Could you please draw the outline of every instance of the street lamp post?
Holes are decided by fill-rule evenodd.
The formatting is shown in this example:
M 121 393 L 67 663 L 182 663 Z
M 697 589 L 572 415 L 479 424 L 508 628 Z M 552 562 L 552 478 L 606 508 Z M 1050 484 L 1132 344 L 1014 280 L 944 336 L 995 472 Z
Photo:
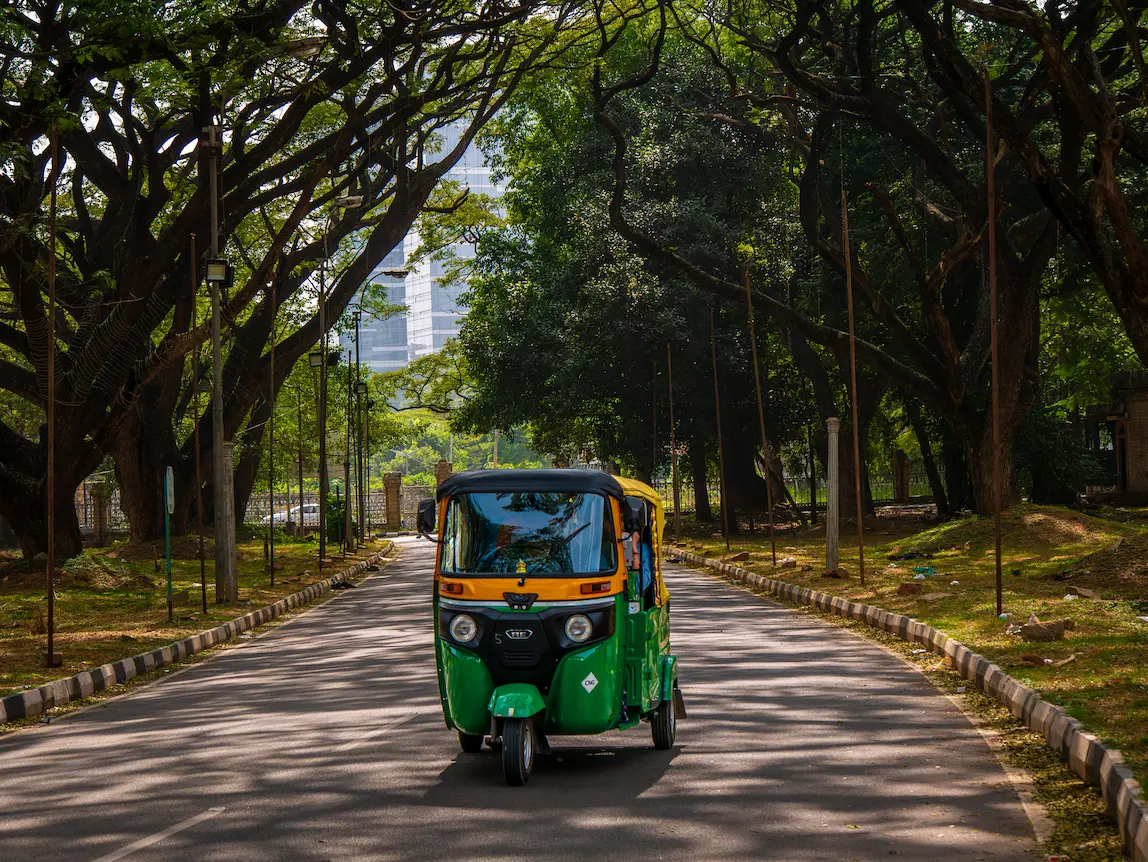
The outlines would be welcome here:
M 211 255 L 206 264 L 206 278 L 211 290 L 213 375 L 212 383 L 213 455 L 213 483 L 214 515 L 216 604 L 222 604 L 238 600 L 236 562 L 233 477 L 225 451 L 221 342 L 221 290 L 230 285 L 233 277 L 232 268 L 227 261 L 218 257 L 218 238 L 215 161 L 216 146 L 212 143 L 211 156 Z M 214 133 L 208 139 L 214 141 Z
M 366 382 L 360 381 L 355 384 L 356 402 L 356 423 L 357 467 L 359 518 L 360 529 L 359 533 L 360 545 L 365 547 L 365 537 L 364 526 L 366 522 L 366 505 L 364 471 L 364 448 L 363 444 L 364 430 L 363 397 L 367 392 L 368 388 Z
M 363 526 L 365 522 L 365 502 L 363 488 L 362 413 L 362 396 L 366 390 L 366 384 L 361 380 L 360 349 L 361 326 L 362 310 L 358 309 L 352 313 L 355 325 L 355 366 L 354 387 L 356 396 L 355 403 L 355 458 L 357 497 L 359 522 L 359 544 L 363 545 Z
M 323 359 L 320 366 L 319 396 L 320 400 L 319 423 L 320 465 L 320 538 L 319 565 L 322 570 L 326 547 L 326 522 L 325 518 L 328 489 L 326 462 L 326 429 L 328 342 L 328 327 L 326 313 L 326 271 L 330 255 L 328 243 L 333 216 L 340 209 L 351 209 L 361 207 L 363 198 L 358 195 L 348 195 L 336 199 L 324 223 L 323 236 L 324 255 L 320 265 L 319 321 Z
M 367 520 L 367 536 L 371 536 L 370 487 L 371 460 L 370 445 L 370 421 L 371 411 L 375 405 L 374 400 L 368 399 L 366 403 L 365 426 L 365 483 L 367 506 L 366 516 Z
M 326 547 L 325 512 L 327 477 L 326 471 L 325 430 L 325 404 L 323 400 L 323 390 L 321 382 L 316 405 L 319 423 L 319 510 L 318 514 L 319 542 L 319 570 L 322 570 Z M 313 373 L 317 372 L 321 381 L 325 380 L 325 358 L 323 353 L 313 351 L 308 355 L 309 365 L 312 369 Z
M 297 423 L 298 445 L 298 470 L 299 492 L 299 523 L 297 536 L 302 539 L 305 535 L 305 511 L 304 478 L 302 399 L 301 389 L 296 388 L 297 400 Z M 288 510 L 290 508 L 288 499 Z
M 351 491 L 351 459 L 352 437 L 354 424 L 353 411 L 353 383 L 351 361 L 351 352 L 348 348 L 347 355 L 347 375 L 348 379 L 346 408 L 347 420 L 344 471 L 345 490 L 343 520 L 344 524 L 344 546 L 343 553 L 344 557 L 355 549 L 351 525 L 353 510 Z

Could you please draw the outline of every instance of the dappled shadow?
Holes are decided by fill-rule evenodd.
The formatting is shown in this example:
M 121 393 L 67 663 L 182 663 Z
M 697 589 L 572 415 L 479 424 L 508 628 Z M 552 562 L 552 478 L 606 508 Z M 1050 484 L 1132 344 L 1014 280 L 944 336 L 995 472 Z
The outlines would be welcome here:
M 0 846 L 14 858 L 92 859 L 218 805 L 226 811 L 139 853 L 138 859 L 528 859 L 787 859 L 1015 860 L 1028 858 L 1031 829 L 1002 771 L 966 720 L 916 672 L 869 642 L 699 575 L 673 569 L 673 636 L 689 718 L 679 724 L 678 746 L 667 752 L 653 750 L 647 725 L 598 737 L 556 738 L 526 788 L 506 788 L 495 754 L 464 755 L 443 723 L 434 676 L 428 546 L 407 541 L 405 555 L 378 576 L 259 640 L 167 681 L 42 729 L 0 741 Z

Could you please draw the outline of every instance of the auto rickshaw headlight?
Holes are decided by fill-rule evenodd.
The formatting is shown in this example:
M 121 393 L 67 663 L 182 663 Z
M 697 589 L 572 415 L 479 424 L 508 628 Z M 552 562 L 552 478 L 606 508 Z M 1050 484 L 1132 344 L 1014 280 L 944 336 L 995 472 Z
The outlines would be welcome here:
M 449 630 L 452 637 L 457 641 L 461 643 L 466 643 L 474 639 L 477 633 L 477 624 L 472 616 L 465 614 L 459 614 L 453 618 L 449 626 Z
M 576 643 L 580 643 L 584 642 L 590 638 L 593 632 L 593 626 L 590 619 L 586 616 L 581 614 L 575 614 L 568 619 L 565 624 L 565 633 L 570 640 Z

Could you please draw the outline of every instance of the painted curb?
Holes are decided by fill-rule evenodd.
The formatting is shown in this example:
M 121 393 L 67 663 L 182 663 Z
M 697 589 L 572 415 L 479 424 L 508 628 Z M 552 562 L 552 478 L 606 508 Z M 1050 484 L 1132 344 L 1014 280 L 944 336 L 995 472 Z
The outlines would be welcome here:
M 65 678 L 57 679 L 40 686 L 0 699 L 0 724 L 39 715 L 48 709 L 87 697 L 137 676 L 172 664 L 194 654 L 234 639 L 241 633 L 270 621 L 293 609 L 304 606 L 330 591 L 333 585 L 365 571 L 384 557 L 392 548 L 387 548 L 328 578 L 310 585 L 271 604 L 210 629 L 165 646 Z
M 1148 862 L 1148 806 L 1141 794 L 1141 789 L 1118 750 L 1108 748 L 1060 708 L 1041 699 L 1037 693 L 1005 673 L 986 658 L 932 627 L 909 617 L 754 573 L 725 562 L 714 560 L 671 546 L 665 546 L 664 552 L 690 563 L 710 568 L 730 577 L 733 581 L 795 603 L 815 606 L 843 617 L 860 621 L 949 658 L 954 668 L 970 682 L 1005 706 L 1030 729 L 1043 735 L 1051 748 L 1059 752 L 1074 773 L 1086 783 L 1100 790 L 1110 816 L 1115 821 L 1124 843 L 1124 850 L 1134 862 Z

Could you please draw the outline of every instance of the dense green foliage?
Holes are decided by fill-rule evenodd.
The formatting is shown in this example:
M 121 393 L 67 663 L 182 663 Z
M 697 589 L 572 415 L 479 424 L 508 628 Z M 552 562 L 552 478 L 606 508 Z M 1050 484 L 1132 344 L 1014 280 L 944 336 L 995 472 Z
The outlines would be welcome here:
M 667 463 L 666 344 L 674 355 L 676 433 L 697 461 L 711 461 L 715 437 L 708 337 L 709 309 L 716 308 L 725 447 L 736 478 L 752 473 L 758 434 L 741 278 L 748 268 L 758 315 L 768 436 L 792 466 L 802 458 L 808 425 L 842 416 L 846 476 L 851 475 L 848 327 L 842 198 L 849 208 L 849 258 L 856 315 L 861 455 L 871 469 L 889 463 L 895 445 L 927 458 L 935 494 L 954 507 L 991 508 L 992 468 L 984 100 L 980 68 L 991 73 L 998 147 L 995 170 L 1000 413 L 1005 483 L 1045 500 L 1114 478 L 1093 450 L 1101 438 L 1085 429 L 1086 414 L 1111 402 L 1110 377 L 1145 357 L 1134 293 L 1144 206 L 1130 191 L 1143 169 L 1141 63 L 1121 40 L 1123 12 L 1113 8 L 1053 5 L 1038 13 L 969 4 L 945 11 L 907 0 L 879 10 L 866 2 L 836 6 L 657 6 L 622 30 L 604 28 L 579 67 L 536 77 L 485 134 L 508 187 L 505 226 L 482 233 L 462 351 L 476 387 L 455 421 L 472 428 L 526 423 L 538 448 L 558 454 L 616 458 L 642 474 Z M 1113 149 L 1097 112 L 1109 95 L 1119 91 L 1122 140 Z M 1061 99 L 1045 93 L 1046 76 L 1071 82 Z M 1087 69 L 1071 60 L 1103 48 L 1105 61 Z M 824 436 L 814 439 L 824 463 Z

